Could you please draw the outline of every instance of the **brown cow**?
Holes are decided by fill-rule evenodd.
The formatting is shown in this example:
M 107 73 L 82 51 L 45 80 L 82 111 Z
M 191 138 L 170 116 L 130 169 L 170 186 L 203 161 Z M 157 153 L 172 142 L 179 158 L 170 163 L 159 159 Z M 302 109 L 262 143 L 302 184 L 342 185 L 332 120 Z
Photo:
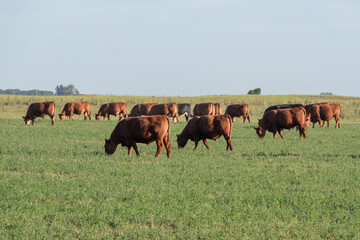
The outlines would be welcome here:
M 303 108 L 289 108 L 283 109 L 272 110 L 266 113 L 263 118 L 259 122 L 259 127 L 255 128 L 257 135 L 261 138 L 265 136 L 266 130 L 273 133 L 274 140 L 276 136 L 276 132 L 280 132 L 279 133 L 282 139 L 284 139 L 282 132 L 283 129 L 290 129 L 296 127 L 298 128 L 300 133 L 300 137 L 303 136 L 306 140 L 306 128 L 310 120 L 309 117 L 306 117 L 306 110 Z
M 131 156 L 131 152 L 133 147 L 139 157 L 139 152 L 136 143 L 144 143 L 149 144 L 154 141 L 156 141 L 157 149 L 155 156 L 159 156 L 161 152 L 164 144 L 167 152 L 167 157 L 170 157 L 171 153 L 171 147 L 169 135 L 170 135 L 170 122 L 169 117 L 161 115 L 157 115 L 153 116 L 131 117 L 125 119 L 119 122 L 113 131 L 109 139 L 105 139 L 105 153 L 110 155 L 114 153 L 119 143 L 123 146 L 128 147 L 128 155 Z
M 215 107 L 213 103 L 199 103 L 201 104 L 196 104 L 193 110 L 193 116 L 213 115 L 215 115 Z
M 45 115 L 49 115 L 51 119 L 51 125 L 55 125 L 55 103 L 53 102 L 40 102 L 36 103 L 33 103 L 29 106 L 27 111 L 26 116 L 23 117 L 24 121 L 27 126 L 30 122 L 31 119 L 32 125 L 36 124 L 35 123 L 35 118 L 40 117 L 44 118 Z
M 227 150 L 234 150 L 231 142 L 232 120 L 229 115 L 214 115 L 212 116 L 198 116 L 191 119 L 187 124 L 183 130 L 180 135 L 177 135 L 177 142 L 179 148 L 184 148 L 188 140 L 194 141 L 195 145 L 195 149 L 197 149 L 199 140 L 202 140 L 205 146 L 210 150 L 208 145 L 207 140 L 208 139 L 216 140 L 223 135 L 227 143 Z
M 310 108 L 308 112 L 310 115 L 310 120 L 313 124 L 313 129 L 315 125 L 318 121 L 321 127 L 324 127 L 326 120 L 328 128 L 330 126 L 329 121 L 334 117 L 336 122 L 335 127 L 336 128 L 340 128 L 340 124 L 341 108 L 340 104 L 334 103 L 330 103 L 332 104 L 323 104 L 315 105 Z M 322 119 L 323 123 L 321 125 L 321 121 Z
M 91 109 L 90 102 L 86 101 L 82 101 L 84 102 L 70 102 L 66 103 L 62 111 L 59 115 L 60 120 L 66 119 L 65 118 L 65 116 L 69 116 L 69 120 L 70 119 L 74 120 L 73 115 L 74 114 L 80 115 L 84 113 L 84 119 L 85 121 L 88 116 L 89 120 L 91 120 Z
M 132 117 L 133 117 L 145 115 L 148 115 L 149 112 L 152 107 L 153 106 L 157 104 L 158 103 L 147 103 L 143 104 L 138 104 L 133 107 L 129 115 L 127 116 Z
M 306 105 L 303 107 L 307 110 L 305 111 L 308 112 L 312 106 L 313 107 L 315 105 L 329 104 L 327 103 L 329 102 L 321 102 L 319 103 L 315 103 Z
M 222 111 L 220 103 L 214 103 L 215 113 L 215 115 L 221 115 L 222 113 Z
M 179 121 L 178 108 L 177 104 L 175 103 L 166 103 L 164 104 L 159 104 L 152 106 L 150 110 L 147 115 L 165 115 L 173 118 L 173 122 L 175 122 L 175 118 L 178 122 Z
M 235 104 L 227 106 L 225 113 L 225 114 L 229 114 L 231 117 L 233 121 L 234 119 L 234 117 L 243 117 L 243 122 L 245 122 L 247 118 L 249 123 L 250 123 L 249 111 L 249 107 L 248 104 Z
M 114 102 L 110 103 L 107 103 L 102 105 L 99 110 L 97 114 L 95 114 L 95 119 L 99 121 L 102 116 L 104 121 L 106 117 L 109 121 L 110 119 L 110 115 L 114 115 L 115 116 L 119 115 L 119 120 L 121 120 L 123 116 L 125 119 L 126 115 L 127 107 L 126 103 L 122 102 Z

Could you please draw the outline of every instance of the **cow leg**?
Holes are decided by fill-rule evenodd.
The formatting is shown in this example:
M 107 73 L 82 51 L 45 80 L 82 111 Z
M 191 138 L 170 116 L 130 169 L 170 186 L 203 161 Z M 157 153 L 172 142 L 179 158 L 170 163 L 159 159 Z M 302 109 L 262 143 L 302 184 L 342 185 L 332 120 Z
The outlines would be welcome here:
M 162 150 L 164 144 L 163 143 L 161 140 L 156 140 L 157 150 L 156 155 L 155 153 L 155 157 L 158 157 L 160 154 Z
M 273 134 L 273 139 L 277 138 L 276 137 L 276 131 L 274 131 Z
M 137 147 L 136 143 L 135 141 L 132 145 L 132 147 L 133 147 L 135 151 L 137 156 L 139 156 L 140 155 Z
M 131 156 L 131 152 L 133 148 L 133 146 L 128 146 L 128 155 Z
M 232 145 L 231 138 L 229 136 L 225 136 L 224 134 L 224 137 L 227 143 L 227 152 L 230 148 L 231 151 L 233 151 L 233 147 Z
M 35 123 L 35 119 L 33 119 L 35 118 L 31 119 L 32 123 L 33 126 Z
M 208 145 L 207 139 L 203 139 L 203 142 L 205 146 L 206 146 L 209 151 L 210 149 Z
M 325 120 L 324 120 L 321 126 L 322 127 L 326 126 L 325 125 Z M 321 125 L 321 122 L 320 123 Z
M 87 116 L 87 112 L 84 112 L 84 120 L 86 120 Z
M 243 124 L 246 120 L 246 117 L 247 116 L 243 115 Z
M 169 137 L 169 134 L 166 134 L 168 135 L 164 137 L 163 142 L 167 152 L 167 157 L 169 158 L 171 155 L 171 145 Z
M 330 127 L 329 120 L 327 122 L 327 127 Z
M 52 124 L 50 124 L 54 126 L 55 124 L 55 116 L 52 116 L 51 118 Z
M 282 139 L 284 139 L 284 137 L 282 133 L 282 130 L 280 128 L 278 131 Z
M 248 114 L 247 117 L 249 124 L 250 122 L 250 118 Z
M 75 120 L 74 119 L 72 113 L 70 116 L 69 114 L 69 119 Z
M 110 115 L 107 115 L 107 119 L 110 120 Z
M 195 151 L 197 149 L 199 140 L 198 139 L 194 139 L 195 147 Z

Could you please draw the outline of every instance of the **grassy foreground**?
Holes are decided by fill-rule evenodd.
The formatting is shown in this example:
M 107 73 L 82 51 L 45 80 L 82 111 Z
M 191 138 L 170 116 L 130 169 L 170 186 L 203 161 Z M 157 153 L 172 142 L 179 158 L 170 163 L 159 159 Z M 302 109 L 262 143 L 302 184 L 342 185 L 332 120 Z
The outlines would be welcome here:
M 167 159 L 164 149 L 159 158 L 154 157 L 156 149 L 154 142 L 150 146 L 139 144 L 140 157 L 128 157 L 126 148 L 119 147 L 113 156 L 104 155 L 104 138 L 108 138 L 117 123 L 115 119 L 108 121 L 57 120 L 55 128 L 51 126 L 48 118 L 36 120 L 36 126 L 24 126 L 22 119 L 0 118 L 0 238 L 37 239 L 100 239 L 221 239 L 343 239 L 360 238 L 360 136 L 360 124 L 344 122 L 340 129 L 335 129 L 333 120 L 330 128 L 307 128 L 308 140 L 300 139 L 297 131 L 284 131 L 285 141 L 278 138 L 274 140 L 269 132 L 262 141 L 257 137 L 253 128 L 257 124 L 235 122 L 232 137 L 234 152 L 227 152 L 224 138 L 209 142 L 210 152 L 201 143 L 197 151 L 193 150 L 194 144 L 190 141 L 183 151 L 177 149 L 176 136 L 185 126 L 186 122 L 172 123 L 171 130 L 172 158 Z M 348 121 L 356 122 L 356 117 Z

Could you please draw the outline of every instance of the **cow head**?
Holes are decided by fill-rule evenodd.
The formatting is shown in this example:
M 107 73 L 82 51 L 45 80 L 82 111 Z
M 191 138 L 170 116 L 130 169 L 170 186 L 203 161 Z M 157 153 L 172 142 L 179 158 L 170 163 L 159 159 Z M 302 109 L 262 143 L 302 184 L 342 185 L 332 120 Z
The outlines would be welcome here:
M 25 116 L 23 116 L 24 122 L 25 120 L 25 125 L 29 125 L 31 120 L 29 117 Z
M 60 121 L 61 120 L 65 119 L 65 114 L 64 113 L 60 113 L 59 116 Z
M 182 135 L 177 135 L 177 141 L 179 150 L 181 147 L 181 149 L 184 148 L 187 143 L 187 139 L 181 136 Z
M 105 139 L 105 153 L 111 155 L 114 153 L 117 147 L 117 143 L 116 145 L 114 142 L 113 143 L 111 139 Z
M 100 120 L 101 119 L 101 115 L 97 113 L 96 115 L 95 113 L 95 120 Z
M 260 126 L 256 128 L 253 129 L 255 129 L 257 134 L 259 138 L 263 138 L 265 135 L 266 131 Z

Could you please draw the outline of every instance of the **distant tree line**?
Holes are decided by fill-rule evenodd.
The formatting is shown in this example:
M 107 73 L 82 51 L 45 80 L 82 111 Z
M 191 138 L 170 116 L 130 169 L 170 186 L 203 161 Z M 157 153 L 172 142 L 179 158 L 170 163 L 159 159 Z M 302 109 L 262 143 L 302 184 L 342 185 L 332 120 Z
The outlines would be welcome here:
M 54 92 L 50 91 L 40 90 L 36 89 L 30 90 L 10 89 L 4 89 L 6 90 L 0 89 L 0 94 L 11 95 L 36 95 L 34 96 L 54 95 Z
M 320 95 L 333 95 L 333 93 L 331 92 L 324 92 L 320 93 Z
M 10 89 L 4 89 L 6 90 L 0 89 L 0 94 L 9 95 L 31 95 L 35 96 L 56 95 L 79 95 L 80 93 L 75 87 L 73 84 L 67 85 L 69 86 L 64 86 L 61 84 L 62 85 L 57 85 L 55 89 L 55 93 L 51 91 L 41 90 L 36 89 L 30 90 Z

